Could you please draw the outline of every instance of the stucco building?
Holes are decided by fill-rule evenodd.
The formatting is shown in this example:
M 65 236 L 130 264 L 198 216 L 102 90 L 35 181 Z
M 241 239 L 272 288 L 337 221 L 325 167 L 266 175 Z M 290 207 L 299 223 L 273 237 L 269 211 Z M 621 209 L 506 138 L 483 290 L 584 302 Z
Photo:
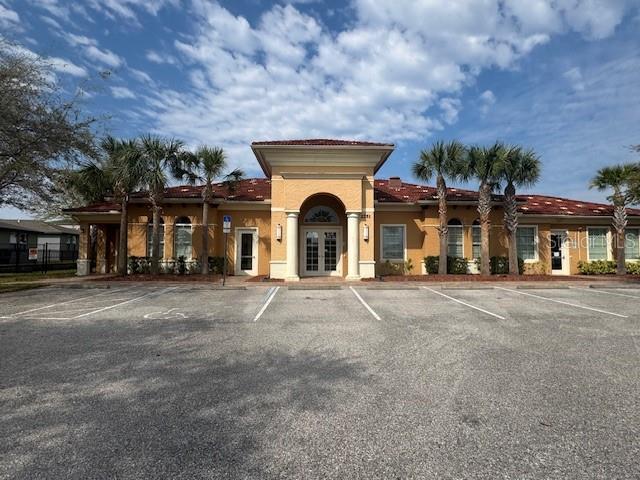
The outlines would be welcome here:
M 222 256 L 224 251 L 223 215 L 232 216 L 232 229 L 227 243 L 230 273 L 238 275 L 261 275 L 290 280 L 308 276 L 337 276 L 352 280 L 373 277 L 389 265 L 412 264 L 411 274 L 424 274 L 424 257 L 439 254 L 437 201 L 434 187 L 402 182 L 400 178 L 376 179 L 375 175 L 394 150 L 393 144 L 334 140 L 296 140 L 288 141 L 254 142 L 250 145 L 266 178 L 244 179 L 233 193 L 216 184 L 208 228 L 210 256 Z M 577 273 L 579 261 L 615 259 L 611 228 L 612 208 L 608 205 L 537 195 L 519 195 L 520 224 L 518 235 L 518 255 L 524 259 L 527 272 L 568 275 Z M 167 188 L 162 209 L 161 253 L 163 260 L 199 258 L 201 253 L 202 206 L 201 187 L 179 186 Z M 109 202 L 70 209 L 70 213 L 80 225 L 78 272 L 83 275 L 90 272 L 91 224 L 98 230 L 95 243 L 96 272 L 112 272 L 116 264 L 119 229 L 119 206 Z M 449 256 L 469 259 L 469 272 L 476 271 L 474 259 L 480 256 L 480 230 L 477 218 L 477 192 L 451 188 L 448 193 L 449 215 Z M 128 256 L 148 256 L 151 227 L 150 205 L 142 193 L 131 198 L 128 222 Z M 507 251 L 502 222 L 502 197 L 495 194 L 490 241 L 491 256 L 507 256 Z M 627 260 L 639 259 L 640 211 L 629 209 Z

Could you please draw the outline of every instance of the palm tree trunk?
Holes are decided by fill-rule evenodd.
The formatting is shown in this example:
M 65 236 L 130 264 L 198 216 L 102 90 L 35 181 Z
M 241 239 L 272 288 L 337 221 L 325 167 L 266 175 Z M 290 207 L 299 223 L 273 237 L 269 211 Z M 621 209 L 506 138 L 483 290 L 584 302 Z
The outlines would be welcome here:
M 159 273 L 159 251 L 160 241 L 159 237 L 160 215 L 160 207 L 156 199 L 152 199 L 152 211 L 153 219 L 152 232 L 152 236 L 151 269 L 150 267 L 151 274 L 156 275 Z
M 510 182 L 506 187 L 504 193 L 505 198 L 504 203 L 504 228 L 505 228 L 508 245 L 509 263 L 509 275 L 519 275 L 519 270 L 517 250 L 517 236 L 516 234 L 518 225 L 517 204 L 515 193 L 515 186 Z
M 117 271 L 118 275 L 124 276 L 127 274 L 128 242 L 128 199 L 127 195 L 123 195 L 121 202 L 120 227 L 118 251 Z
M 616 245 L 616 275 L 626 275 L 625 241 L 625 231 L 627 224 L 627 217 L 625 205 L 616 205 L 614 208 L 613 226 L 616 231 L 617 240 Z
M 209 198 L 204 198 L 203 204 L 202 215 L 202 243 L 201 266 L 201 272 L 203 275 L 207 275 L 209 271 L 208 264 L 208 255 L 209 245 L 208 230 L 209 202 Z
M 439 219 L 439 225 L 438 230 L 440 245 L 439 258 L 438 273 L 441 275 L 447 275 L 447 269 L 448 229 L 446 190 L 446 184 L 443 176 L 438 174 L 437 181 L 438 209 Z
M 491 205 L 491 185 L 485 182 L 481 184 L 479 191 L 478 211 L 481 225 L 481 274 L 489 276 L 491 272 L 490 267 L 490 229 L 491 225 L 490 221 Z

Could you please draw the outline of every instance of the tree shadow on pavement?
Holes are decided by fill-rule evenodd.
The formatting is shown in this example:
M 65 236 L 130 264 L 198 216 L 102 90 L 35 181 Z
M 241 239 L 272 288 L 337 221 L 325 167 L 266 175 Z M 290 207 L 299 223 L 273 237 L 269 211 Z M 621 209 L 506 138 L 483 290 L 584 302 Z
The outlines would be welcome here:
M 229 341 L 218 344 L 210 340 L 216 333 L 207 322 L 194 320 L 148 324 L 102 321 L 76 323 L 20 320 L 0 323 L 0 478 L 259 478 L 278 476 L 279 472 L 264 470 L 274 434 L 291 416 L 330 412 L 342 391 L 356 389 L 370 379 L 363 365 L 351 360 L 332 356 L 331 352 L 289 351 L 273 347 L 265 351 Z

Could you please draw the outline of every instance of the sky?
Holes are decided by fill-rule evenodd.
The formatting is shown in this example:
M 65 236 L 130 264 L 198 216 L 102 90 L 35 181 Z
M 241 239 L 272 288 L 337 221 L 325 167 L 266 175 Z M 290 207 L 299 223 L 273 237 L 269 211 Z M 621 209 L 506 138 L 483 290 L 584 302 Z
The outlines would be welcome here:
M 589 180 L 600 166 L 640 159 L 628 146 L 640 143 L 640 0 L 347 0 L 343 1 L 181 0 L 0 0 L 0 33 L 36 54 L 48 57 L 68 94 L 80 91 L 83 109 L 100 118 L 96 133 L 130 138 L 146 132 L 183 139 L 190 148 L 203 144 L 222 146 L 228 152 L 230 168 L 242 167 L 249 176 L 263 176 L 248 145 L 254 140 L 333 138 L 394 142 L 397 149 L 376 177 L 401 176 L 404 181 L 415 182 L 410 169 L 420 152 L 437 140 L 457 139 L 467 144 L 488 145 L 498 140 L 534 149 L 543 163 L 542 176 L 532 192 L 603 202 L 606 194 L 588 189 Z M 1 217 L 26 216 L 20 211 L 0 208 Z

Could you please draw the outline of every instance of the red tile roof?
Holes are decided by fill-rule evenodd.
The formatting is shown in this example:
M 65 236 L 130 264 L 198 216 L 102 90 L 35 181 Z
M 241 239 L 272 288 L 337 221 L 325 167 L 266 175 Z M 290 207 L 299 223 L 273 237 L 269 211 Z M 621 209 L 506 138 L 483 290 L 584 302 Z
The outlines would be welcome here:
M 351 146 L 392 147 L 395 145 L 391 143 L 383 143 L 363 141 L 332 139 L 300 139 L 298 140 L 287 140 L 265 141 L 256 141 L 252 142 L 252 146 Z
M 63 211 L 71 213 L 107 213 L 110 211 L 120 211 L 120 206 L 118 203 L 110 202 L 102 202 L 84 206 L 66 209 Z
M 522 214 L 533 215 L 594 216 L 612 216 L 612 209 L 610 205 L 539 195 L 518 195 L 519 210 Z M 398 188 L 390 186 L 389 180 L 375 180 L 374 187 L 375 199 L 381 203 L 416 203 L 422 201 L 436 201 L 436 188 L 429 186 L 402 182 Z M 214 198 L 235 201 L 262 201 L 271 199 L 271 180 L 262 178 L 243 179 L 232 196 L 221 183 L 214 184 Z M 167 188 L 165 192 L 165 198 L 201 198 L 202 186 L 176 186 Z M 477 201 L 479 195 L 476 191 L 454 188 L 448 188 L 448 201 Z M 113 210 L 119 211 L 119 205 L 115 203 L 104 202 L 98 204 L 66 210 L 70 212 L 107 212 Z M 628 209 L 628 214 L 634 216 L 640 216 L 640 209 Z M 502 195 L 493 195 L 494 201 L 502 201 Z M 141 192 L 133 196 L 139 198 L 145 195 Z
M 555 215 L 578 216 L 609 216 L 613 215 L 613 207 L 610 205 L 563 198 L 539 195 L 518 195 L 518 200 L 523 204 L 519 207 L 519 211 L 524 214 L 534 215 Z M 629 208 L 627 211 L 629 215 L 640 216 L 640 210 Z

